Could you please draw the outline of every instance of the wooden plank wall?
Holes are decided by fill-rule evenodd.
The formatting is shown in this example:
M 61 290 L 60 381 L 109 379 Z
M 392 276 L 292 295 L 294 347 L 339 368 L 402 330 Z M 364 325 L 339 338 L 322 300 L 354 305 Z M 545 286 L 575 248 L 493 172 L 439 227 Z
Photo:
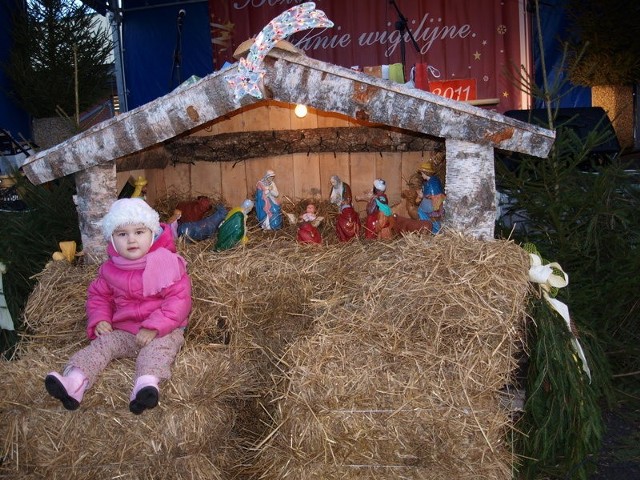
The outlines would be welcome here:
M 256 183 L 269 168 L 276 172 L 276 183 L 284 202 L 296 202 L 303 199 L 328 200 L 331 190 L 330 177 L 335 174 L 351 185 L 354 197 L 363 196 L 371 191 L 374 178 L 383 178 L 387 183 L 387 191 L 391 205 L 401 204 L 401 192 L 406 186 L 406 181 L 424 159 L 425 152 L 382 153 L 362 152 L 327 152 L 329 153 L 294 154 L 250 159 L 237 162 L 215 162 L 178 163 L 165 168 L 117 172 L 118 192 L 130 177 L 144 176 L 148 181 L 147 199 L 151 204 L 171 193 L 184 197 L 194 198 L 199 195 L 221 195 L 229 206 L 238 206 L 246 198 L 253 198 Z M 228 118 L 221 119 L 191 134 L 201 136 L 240 131 L 275 130 L 357 126 L 356 120 L 340 115 L 317 111 L 310 108 L 306 118 L 299 119 L 293 112 L 293 105 L 270 101 L 247 108 Z M 359 213 L 364 213 L 366 202 L 354 202 L 354 206 Z

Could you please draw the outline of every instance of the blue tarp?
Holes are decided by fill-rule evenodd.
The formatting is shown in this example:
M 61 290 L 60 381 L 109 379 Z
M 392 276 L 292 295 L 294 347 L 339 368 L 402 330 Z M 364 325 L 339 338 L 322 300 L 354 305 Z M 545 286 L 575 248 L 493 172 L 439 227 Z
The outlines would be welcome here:
M 30 140 L 31 134 L 30 123 L 28 115 L 9 98 L 8 93 L 10 90 L 10 83 L 4 72 L 4 69 L 0 68 L 0 128 L 4 129 L 17 139 L 23 136 Z M 12 42 L 11 37 L 11 16 L 6 13 L 16 8 L 16 0 L 0 0 L 0 65 L 8 61 Z
M 569 40 L 567 29 L 569 25 L 569 20 L 565 8 L 566 0 L 545 0 L 539 2 L 540 8 L 540 20 L 544 49 L 544 55 L 549 85 L 553 85 L 556 82 L 562 82 L 566 74 L 566 65 L 562 66 L 563 48 L 563 42 Z M 557 106 L 561 108 L 586 107 L 591 107 L 591 89 L 587 87 L 575 87 L 568 83 L 563 86 L 561 92 L 563 96 Z M 534 19 L 532 40 L 533 56 L 535 64 L 535 81 L 538 86 L 543 86 L 543 73 L 538 36 L 537 23 Z M 544 108 L 543 102 L 537 101 L 534 108 Z
M 207 1 L 195 3 L 173 4 L 169 6 L 147 7 L 136 7 L 136 2 L 125 2 L 123 21 L 124 67 L 128 98 L 128 106 L 130 110 L 166 94 L 193 75 L 203 77 L 213 72 L 213 61 Z M 182 22 L 181 49 L 181 61 L 177 69 L 175 54 L 178 41 L 178 14 L 181 9 L 185 12 Z

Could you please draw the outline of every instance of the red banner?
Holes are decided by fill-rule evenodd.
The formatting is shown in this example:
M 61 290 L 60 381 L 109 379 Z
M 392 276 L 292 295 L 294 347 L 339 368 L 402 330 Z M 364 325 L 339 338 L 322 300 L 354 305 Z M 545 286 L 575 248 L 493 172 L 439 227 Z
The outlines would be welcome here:
M 475 79 L 464 79 L 460 80 L 436 81 L 429 82 L 429 91 L 438 95 L 458 101 L 472 101 L 477 100 L 476 85 Z
M 412 67 L 417 64 L 427 65 L 426 76 L 430 91 L 456 99 L 474 101 L 502 112 L 511 109 L 527 108 L 526 100 L 506 72 L 530 66 L 527 15 L 523 0 L 399 0 L 392 2 L 385 0 L 315 0 L 316 8 L 323 11 L 334 24 L 332 28 L 307 30 L 292 35 L 288 40 L 306 53 L 309 57 L 347 67 L 358 67 L 366 71 L 385 71 L 376 67 L 402 63 L 404 55 L 405 78 L 409 79 Z M 215 68 L 219 69 L 226 62 L 235 62 L 232 56 L 239 43 L 256 36 L 274 18 L 289 8 L 304 2 L 300 0 L 209 0 Z M 405 25 L 401 18 L 406 19 L 406 28 L 403 33 L 400 28 Z

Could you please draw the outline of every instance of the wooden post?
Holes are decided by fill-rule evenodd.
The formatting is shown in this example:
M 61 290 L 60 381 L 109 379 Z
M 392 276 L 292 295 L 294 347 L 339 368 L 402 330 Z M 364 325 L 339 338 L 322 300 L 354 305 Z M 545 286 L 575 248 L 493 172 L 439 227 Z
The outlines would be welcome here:
M 446 203 L 445 226 L 464 233 L 480 240 L 493 240 L 494 234 L 496 212 L 494 158 L 494 148 L 489 145 L 483 145 L 457 140 L 445 140 L 446 159 Z
M 85 262 L 89 264 L 101 263 L 106 257 L 106 246 L 100 225 L 101 219 L 107 212 L 111 204 L 117 197 L 116 173 L 115 162 L 109 162 L 104 164 L 93 166 L 75 173 L 75 180 L 77 193 L 75 201 L 78 213 L 82 244 Z

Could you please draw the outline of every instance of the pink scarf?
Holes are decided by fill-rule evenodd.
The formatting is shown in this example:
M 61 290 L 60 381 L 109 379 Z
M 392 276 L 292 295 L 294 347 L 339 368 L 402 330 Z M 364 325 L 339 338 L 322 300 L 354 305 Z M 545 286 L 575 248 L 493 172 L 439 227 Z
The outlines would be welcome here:
M 163 289 L 177 282 L 182 276 L 183 272 L 181 265 L 184 267 L 184 261 L 181 257 L 165 248 L 161 247 L 137 260 L 128 260 L 116 254 L 111 258 L 115 265 L 124 270 L 135 270 L 144 269 L 142 276 L 143 290 L 143 294 L 146 298 L 159 292 Z

